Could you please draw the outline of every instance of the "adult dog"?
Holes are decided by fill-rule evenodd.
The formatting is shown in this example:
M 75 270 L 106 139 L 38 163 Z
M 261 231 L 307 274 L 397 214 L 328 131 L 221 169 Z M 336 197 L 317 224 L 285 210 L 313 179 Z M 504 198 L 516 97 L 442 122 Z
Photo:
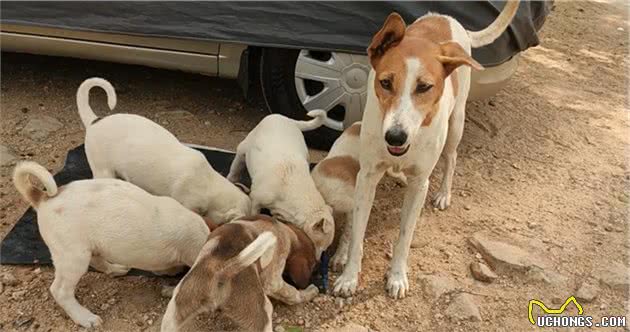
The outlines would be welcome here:
M 402 170 L 408 178 L 408 184 L 401 212 L 400 234 L 396 244 L 387 278 L 387 291 L 392 298 L 404 298 L 409 288 L 407 273 L 407 258 L 416 222 L 420 215 L 428 189 L 428 179 L 443 150 L 447 162 L 441 187 L 433 202 L 440 208 L 448 206 L 451 194 L 451 184 L 457 155 L 456 150 L 462 135 L 465 116 L 465 107 L 470 85 L 471 67 L 480 70 L 484 68 L 471 57 L 471 49 L 492 43 L 507 27 L 518 9 L 519 1 L 509 1 L 495 21 L 485 29 L 475 32 L 468 31 L 452 17 L 430 13 L 420 18 L 408 27 L 397 13 L 390 14 L 380 31 L 374 36 L 368 48 L 368 54 L 372 68 L 368 81 L 368 97 L 360 135 L 360 166 L 354 198 L 354 213 L 348 257 L 343 273 L 335 282 L 334 293 L 347 296 L 356 291 L 361 264 L 364 236 L 377 184 L 387 169 L 391 167 Z

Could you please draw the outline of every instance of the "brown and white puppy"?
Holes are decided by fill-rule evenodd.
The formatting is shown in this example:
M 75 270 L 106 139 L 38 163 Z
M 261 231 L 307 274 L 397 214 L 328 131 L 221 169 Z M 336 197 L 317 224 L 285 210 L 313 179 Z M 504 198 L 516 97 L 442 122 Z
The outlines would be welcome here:
M 361 122 L 355 122 L 342 133 L 332 146 L 327 156 L 316 165 L 310 174 L 327 204 L 333 208 L 333 213 L 338 216 L 344 216 L 346 220 L 335 254 L 332 259 L 331 263 L 333 271 L 339 271 L 346 264 L 349 242 L 350 232 L 352 221 L 356 177 L 360 169 L 359 158 L 360 153 L 359 148 L 360 144 L 359 137 L 361 129 Z M 406 186 L 406 176 L 401 172 L 389 168 L 386 173 L 402 186 Z
M 508 1 L 495 21 L 486 28 L 477 32 L 468 31 L 452 17 L 435 14 L 426 14 L 407 27 L 400 15 L 394 13 L 389 16 L 381 29 L 373 38 L 368 48 L 368 55 L 372 67 L 368 81 L 368 96 L 362 122 L 360 138 L 360 167 L 354 197 L 354 210 L 348 259 L 342 275 L 335 281 L 334 293 L 347 296 L 355 292 L 361 267 L 363 239 L 378 183 L 388 168 L 393 167 L 403 170 L 409 181 L 401 212 L 400 236 L 395 246 L 387 281 L 387 291 L 392 298 L 404 298 L 409 288 L 407 277 L 407 259 L 414 230 L 427 194 L 429 177 L 442 152 L 445 156 L 446 166 L 441 187 L 434 202 L 440 208 L 445 208 L 449 203 L 451 195 L 451 185 L 456 159 L 456 150 L 462 135 L 465 113 L 465 107 L 470 85 L 471 67 L 479 70 L 483 67 L 471 57 L 471 48 L 489 44 L 499 37 L 509 24 L 518 9 L 519 1 Z
M 202 218 L 170 197 L 153 196 L 131 183 L 116 179 L 99 179 L 75 181 L 58 188 L 52 175 L 42 166 L 33 162 L 22 162 L 16 166 L 13 177 L 16 188 L 37 212 L 39 231 L 50 251 L 55 269 L 55 277 L 50 289 L 52 296 L 74 322 L 84 327 L 92 327 L 102 324 L 101 318 L 79 304 L 74 294 L 77 283 L 90 267 L 113 276 L 125 275 L 132 267 L 161 274 L 168 273 L 179 267 L 192 265 L 209 235 L 209 230 Z M 30 183 L 29 176 L 37 178 L 45 187 L 45 192 Z
M 86 129 L 85 152 L 94 178 L 118 178 L 131 182 L 152 194 L 172 197 L 186 207 L 221 224 L 236 218 L 248 215 L 252 205 L 248 196 L 214 169 L 208 162 L 202 153 L 181 143 L 176 137 L 163 127 L 144 117 L 133 114 L 115 114 L 100 118 L 95 115 L 89 104 L 89 92 L 92 87 L 101 87 L 106 92 L 110 109 L 114 108 L 116 104 L 115 90 L 109 82 L 100 78 L 89 78 L 82 83 L 77 92 L 77 104 L 80 117 Z
M 302 230 L 292 225 L 282 223 L 262 214 L 254 217 L 240 219 L 218 227 L 209 237 L 193 266 L 176 287 L 161 323 L 161 331 L 176 331 L 188 321 L 200 313 L 220 309 L 247 331 L 272 331 L 272 314 L 273 308 L 268 296 L 290 305 L 311 301 L 318 293 L 317 287 L 308 283 L 316 263 L 314 245 Z M 298 287 L 307 289 L 299 290 L 285 282 L 282 277 L 285 269 Z

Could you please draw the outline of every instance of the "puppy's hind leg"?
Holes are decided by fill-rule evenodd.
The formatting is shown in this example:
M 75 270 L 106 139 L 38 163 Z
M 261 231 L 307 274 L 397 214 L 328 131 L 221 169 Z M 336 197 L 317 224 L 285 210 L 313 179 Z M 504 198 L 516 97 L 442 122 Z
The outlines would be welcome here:
M 465 102 L 456 105 L 449 120 L 449 128 L 446 142 L 442 152 L 445 162 L 445 167 L 441 185 L 439 190 L 435 195 L 433 199 L 433 205 L 441 210 L 445 209 L 450 205 L 451 201 L 452 182 L 457 158 L 457 149 L 462 137 L 465 119 Z
M 75 297 L 75 288 L 80 279 L 87 271 L 91 258 L 91 254 L 89 250 L 82 250 L 77 252 L 76 250 L 69 250 L 66 249 L 62 254 L 51 249 L 51 253 L 55 269 L 55 278 L 50 288 L 52 296 L 74 322 L 86 328 L 94 327 L 102 324 L 102 319 L 78 303 Z
M 245 150 L 242 146 L 242 142 L 237 148 L 235 156 L 231 164 L 229 172 L 227 178 L 230 182 L 235 183 L 240 181 L 240 177 L 242 173 L 246 168 Z
M 113 277 L 121 276 L 125 275 L 129 272 L 130 268 L 119 264 L 114 264 L 110 263 L 100 256 L 93 256 L 90 262 L 90 266 L 99 271 Z

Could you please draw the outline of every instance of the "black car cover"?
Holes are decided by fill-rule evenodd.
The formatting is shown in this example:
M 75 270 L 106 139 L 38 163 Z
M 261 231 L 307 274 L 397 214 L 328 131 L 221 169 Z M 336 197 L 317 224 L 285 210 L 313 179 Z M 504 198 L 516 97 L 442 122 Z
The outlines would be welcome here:
M 364 54 L 373 34 L 378 31 L 388 14 L 398 12 L 409 23 L 430 11 L 453 16 L 469 30 L 480 30 L 489 25 L 499 14 L 505 3 L 501 1 L 427 1 L 405 2 L 286 2 L 282 1 L 262 2 L 173 2 L 83 1 L 53 2 L 1 1 L 0 13 L 3 24 L 16 24 L 135 35 L 195 39 L 246 44 L 256 46 L 336 51 Z M 550 9 L 552 1 L 522 2 L 516 16 L 507 31 L 493 44 L 473 51 L 473 56 L 485 66 L 498 65 L 508 60 L 515 54 L 539 43 L 537 32 L 542 25 Z

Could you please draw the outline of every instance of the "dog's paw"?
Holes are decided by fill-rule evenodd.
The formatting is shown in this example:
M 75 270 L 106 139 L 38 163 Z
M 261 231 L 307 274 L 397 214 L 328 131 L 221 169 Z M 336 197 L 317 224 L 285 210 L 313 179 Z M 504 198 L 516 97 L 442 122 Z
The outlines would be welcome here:
M 331 269 L 335 272 L 341 272 L 346 264 L 348 258 L 348 254 L 347 249 L 343 251 L 343 248 L 338 248 L 337 252 L 335 254 L 332 259 L 331 264 Z
M 395 299 L 401 299 L 405 297 L 409 289 L 409 285 L 406 273 L 398 272 L 391 272 L 391 270 L 388 274 L 387 283 L 387 289 L 389 296 Z
M 307 302 L 311 301 L 313 299 L 319 294 L 319 290 L 317 287 L 317 286 L 311 284 L 303 291 L 304 297 L 304 301 Z
M 107 266 L 107 270 L 105 273 L 110 276 L 113 277 L 117 277 L 126 275 L 130 270 L 131 269 L 127 267 L 119 264 L 110 264 Z
M 333 294 L 337 296 L 348 297 L 352 296 L 355 292 L 358 285 L 358 275 L 355 273 L 343 273 L 335 282 L 333 292 Z
M 388 169 L 387 174 L 387 175 L 393 179 L 398 186 L 403 187 L 407 187 L 408 183 L 406 175 L 402 172 L 398 172 L 391 170 L 393 169 Z
M 433 205 L 437 208 L 441 210 L 444 210 L 450 205 L 451 201 L 451 195 L 449 192 L 445 192 L 440 190 L 434 197 L 433 201 Z
M 83 313 L 74 319 L 75 322 L 85 328 L 90 328 L 100 326 L 103 322 L 101 318 L 99 316 L 92 313 L 86 310 L 87 311 Z

